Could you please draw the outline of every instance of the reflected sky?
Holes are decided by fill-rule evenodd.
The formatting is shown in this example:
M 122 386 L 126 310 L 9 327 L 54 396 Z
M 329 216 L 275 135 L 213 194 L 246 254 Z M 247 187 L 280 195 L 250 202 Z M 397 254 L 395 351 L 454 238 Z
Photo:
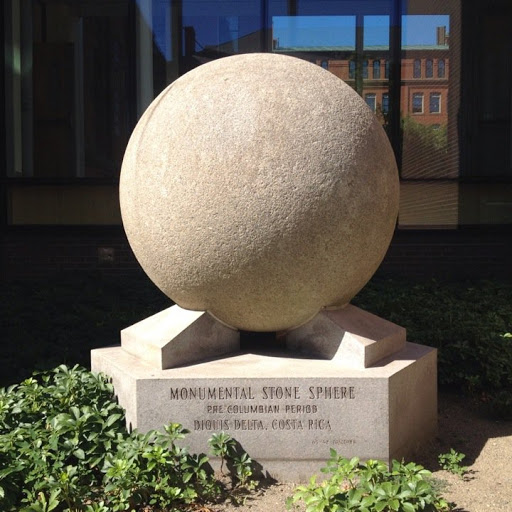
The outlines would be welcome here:
M 449 15 L 404 15 L 402 18 L 402 46 L 423 46 L 436 45 L 436 28 L 444 25 L 449 33 Z
M 278 48 L 302 47 L 325 46 L 342 46 L 351 48 L 355 48 L 356 20 L 356 16 L 276 16 L 272 18 L 273 38 L 278 41 Z
M 355 48 L 356 26 L 358 22 L 363 24 L 364 47 L 389 47 L 390 17 L 386 15 L 367 15 L 359 17 L 348 15 L 318 15 L 272 16 L 273 39 L 278 41 L 278 48 L 336 47 Z M 246 35 L 263 29 L 259 0 L 245 0 L 241 2 L 225 2 L 218 0 L 183 0 L 183 26 L 194 27 L 197 52 L 208 46 L 213 46 L 236 40 Z M 173 38 L 170 32 L 171 24 L 171 0 L 152 0 L 150 9 L 143 0 L 136 0 L 141 15 L 152 28 L 154 36 L 153 41 L 167 61 L 171 59 Z M 428 46 L 436 44 L 436 28 L 444 25 L 449 33 L 449 15 L 402 15 L 402 46 Z
M 276 16 L 272 18 L 273 38 L 278 40 L 278 48 L 337 47 L 355 48 L 355 40 L 357 17 L 348 16 Z M 427 46 L 436 45 L 436 27 L 445 26 L 449 32 L 449 15 L 403 15 L 402 20 L 402 46 Z M 387 15 L 369 15 L 361 18 L 363 26 L 364 42 L 364 47 L 381 46 L 389 46 L 390 19 Z

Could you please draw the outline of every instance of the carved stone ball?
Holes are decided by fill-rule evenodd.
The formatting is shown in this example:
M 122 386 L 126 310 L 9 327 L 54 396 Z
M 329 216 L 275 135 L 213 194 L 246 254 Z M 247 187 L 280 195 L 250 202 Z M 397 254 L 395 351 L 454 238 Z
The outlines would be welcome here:
M 176 80 L 153 101 L 138 123 L 127 146 L 120 179 L 121 213 L 129 242 L 141 266 L 156 285 L 183 309 L 205 310 L 230 327 L 252 331 L 277 331 L 291 329 L 307 321 L 325 307 L 344 307 L 366 283 L 382 261 L 393 233 L 398 209 L 398 174 L 394 156 L 383 128 L 366 104 L 351 87 L 323 68 L 296 58 L 273 54 L 247 54 L 223 58 L 198 67 Z

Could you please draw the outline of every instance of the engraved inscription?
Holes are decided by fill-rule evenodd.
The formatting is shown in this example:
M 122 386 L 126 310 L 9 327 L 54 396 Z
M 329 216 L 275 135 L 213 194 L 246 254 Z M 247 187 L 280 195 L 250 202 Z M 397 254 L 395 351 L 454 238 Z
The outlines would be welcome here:
M 205 417 L 193 420 L 193 430 L 198 431 L 251 431 L 302 432 L 315 431 L 319 433 L 333 431 L 332 406 L 322 405 L 329 401 L 347 401 L 356 399 L 356 390 L 354 386 L 266 386 L 259 387 L 251 386 L 171 387 L 169 396 L 171 401 L 193 401 L 204 402 L 203 413 Z M 310 443 L 314 445 L 323 444 L 340 445 L 356 443 L 354 439 L 334 439 L 313 437 Z M 338 419 L 341 412 L 336 405 Z
M 242 387 L 235 386 L 231 387 L 211 387 L 206 388 L 202 387 L 190 387 L 170 388 L 170 396 L 171 400 L 217 400 L 240 399 L 248 399 L 252 400 L 255 398 L 251 387 Z
M 338 400 L 345 399 L 355 399 L 354 387 L 323 386 L 309 386 L 309 399 L 334 399 Z
M 264 400 L 271 399 L 300 399 L 299 387 L 283 387 L 280 386 L 276 387 L 262 387 L 262 397 Z

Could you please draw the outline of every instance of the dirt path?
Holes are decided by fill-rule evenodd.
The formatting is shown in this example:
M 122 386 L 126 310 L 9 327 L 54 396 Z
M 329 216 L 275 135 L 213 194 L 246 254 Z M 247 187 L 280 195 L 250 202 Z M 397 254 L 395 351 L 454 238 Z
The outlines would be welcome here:
M 454 512 L 512 512 L 512 430 L 512 422 L 497 421 L 486 418 L 476 410 L 463 397 L 441 394 L 439 398 L 439 436 L 414 460 L 432 471 L 441 488 L 444 497 L 455 504 Z M 286 512 L 285 500 L 295 489 L 295 484 L 279 483 L 263 489 L 241 506 L 227 504 L 213 508 L 214 512 Z M 470 468 L 464 479 L 442 470 L 437 470 L 438 466 L 437 458 L 438 454 L 448 452 L 452 448 L 467 455 L 462 463 Z M 305 508 L 298 508 L 297 512 L 302 512 Z

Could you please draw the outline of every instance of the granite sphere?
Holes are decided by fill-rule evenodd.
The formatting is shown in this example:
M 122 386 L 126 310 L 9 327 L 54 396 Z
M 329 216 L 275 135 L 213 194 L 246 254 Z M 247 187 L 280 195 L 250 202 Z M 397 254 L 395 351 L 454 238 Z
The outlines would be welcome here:
M 297 58 L 273 54 L 246 54 L 224 58 L 202 65 L 176 80 L 153 101 L 138 123 L 127 146 L 120 179 L 121 212 L 128 240 L 141 266 L 156 285 L 183 309 L 205 310 L 224 323 L 240 330 L 261 331 L 288 330 L 304 323 L 324 308 L 344 307 L 369 280 L 385 255 L 394 229 L 398 208 L 398 174 L 394 156 L 383 128 L 369 108 L 350 86 L 320 67 Z

